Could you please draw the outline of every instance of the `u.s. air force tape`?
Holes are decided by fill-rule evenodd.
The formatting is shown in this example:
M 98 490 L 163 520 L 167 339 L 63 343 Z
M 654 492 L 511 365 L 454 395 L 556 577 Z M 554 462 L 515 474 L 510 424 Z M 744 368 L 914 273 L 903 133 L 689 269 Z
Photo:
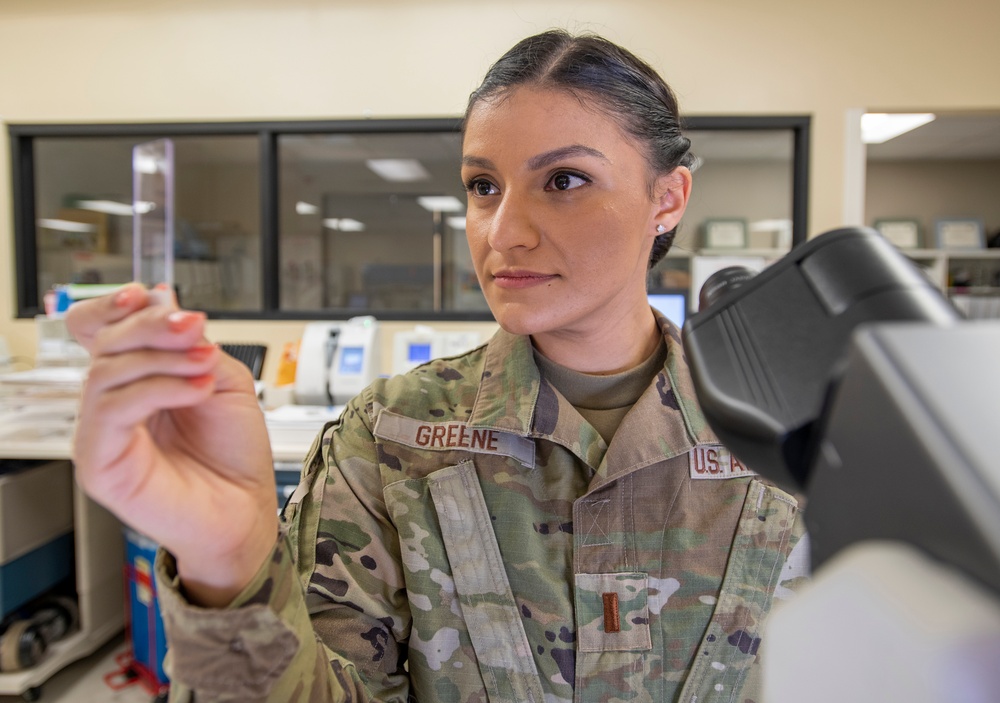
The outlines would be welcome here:
M 476 453 L 497 454 L 514 458 L 526 467 L 534 468 L 535 445 L 530 439 L 498 430 L 486 428 L 470 428 L 467 423 L 459 421 L 427 422 L 399 415 L 383 409 L 377 418 L 374 431 L 376 437 L 419 449 L 442 451 L 464 450 Z
M 720 445 L 709 445 L 705 446 L 697 446 L 689 452 L 690 475 L 691 479 L 725 479 L 756 475 L 756 473 L 744 465 L 724 447 Z

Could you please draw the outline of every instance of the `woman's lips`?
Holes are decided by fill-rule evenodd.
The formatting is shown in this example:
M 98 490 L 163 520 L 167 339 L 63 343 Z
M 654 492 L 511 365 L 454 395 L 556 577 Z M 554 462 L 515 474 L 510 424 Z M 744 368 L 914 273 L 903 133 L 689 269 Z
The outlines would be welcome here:
M 551 274 L 545 274 L 528 271 L 499 271 L 493 274 L 494 283 L 500 288 L 511 289 L 522 289 L 544 284 L 553 280 L 558 276 Z

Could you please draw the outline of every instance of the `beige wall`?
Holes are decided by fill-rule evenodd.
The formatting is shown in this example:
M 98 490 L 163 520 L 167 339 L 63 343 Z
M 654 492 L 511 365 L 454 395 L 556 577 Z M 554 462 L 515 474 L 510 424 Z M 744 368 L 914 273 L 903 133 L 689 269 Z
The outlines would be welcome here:
M 0 0 L 0 120 L 7 122 L 53 122 L 280 119 L 457 115 L 490 62 L 520 37 L 554 26 L 598 31 L 638 52 L 660 70 L 677 91 L 684 111 L 703 114 L 807 114 L 814 117 L 809 230 L 813 234 L 842 224 L 845 193 L 844 155 L 846 112 L 849 108 L 908 109 L 1000 109 L 1000 73 L 996 70 L 995 29 L 1000 23 L 1000 3 L 964 0 L 944 4 L 918 0 L 848 0 L 814 3 L 786 0 L 689 0 L 683 3 L 666 0 L 513 0 L 503 3 L 472 3 L 449 0 L 163 0 L 34 0 L 22 3 Z M 8 143 L 2 140 L 0 152 L 0 269 L 7 277 L 0 291 L 0 329 L 15 354 L 31 355 L 35 347 L 32 323 L 15 320 Z M 220 337 L 295 338 L 301 325 L 214 323 Z

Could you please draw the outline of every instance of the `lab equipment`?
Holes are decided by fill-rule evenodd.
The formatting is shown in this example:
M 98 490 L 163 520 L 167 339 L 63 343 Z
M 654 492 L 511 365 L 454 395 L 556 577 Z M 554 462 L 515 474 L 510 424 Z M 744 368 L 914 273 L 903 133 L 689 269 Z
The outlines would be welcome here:
M 684 329 L 684 341 L 703 412 L 720 439 L 744 462 L 783 485 L 799 491 L 806 483 L 813 435 L 836 366 L 843 358 L 852 332 L 864 322 L 911 320 L 947 324 L 959 319 L 957 311 L 915 266 L 872 230 L 844 229 L 823 234 L 800 246 L 758 275 L 737 268 L 721 270 L 703 284 L 702 296 L 710 307 L 690 319 Z
M 1000 651 L 1000 477 L 995 468 L 993 441 L 1000 388 L 994 360 L 1000 344 L 1000 323 L 963 321 L 947 300 L 914 266 L 871 229 L 851 228 L 828 232 L 800 246 L 759 275 L 719 271 L 720 279 L 706 281 L 705 305 L 684 327 L 684 343 L 698 397 L 710 426 L 741 462 L 768 478 L 807 497 L 806 519 L 818 589 L 804 591 L 777 613 L 778 630 L 768 654 L 771 701 L 886 700 L 878 694 L 902 680 L 924 676 L 919 701 L 959 700 L 938 690 L 959 670 L 941 660 L 926 668 L 919 663 L 924 654 L 959 659 L 965 650 Z M 963 701 L 997 700 L 1000 684 L 992 664 L 966 657 L 958 679 L 982 692 Z M 882 646 L 854 653 L 884 632 L 908 633 L 895 638 L 921 657 L 890 657 Z M 851 622 L 851 646 L 825 647 L 823 643 L 845 622 Z M 915 611 L 894 606 L 901 597 L 926 604 Z M 812 647 L 809 665 L 804 671 L 794 653 Z M 866 658 L 877 663 L 862 675 L 855 663 Z M 933 612 L 933 623 L 915 622 Z M 974 602 L 982 615 L 969 618 Z
M 306 324 L 298 354 L 294 387 L 294 399 L 296 404 L 313 405 L 343 405 L 375 379 L 380 370 L 378 345 L 379 329 L 377 320 L 370 316 L 360 316 L 341 322 L 319 322 Z
M 721 270 L 736 267 L 743 268 L 756 273 L 767 267 L 769 261 L 763 257 L 755 256 L 732 256 L 713 255 L 709 256 L 692 256 L 690 267 L 691 275 L 691 290 L 700 291 L 705 285 L 710 277 Z M 691 301 L 691 309 L 697 312 L 700 308 L 700 298 Z
M 35 319 L 36 337 L 37 341 L 35 362 L 37 367 L 84 367 L 89 365 L 90 357 L 86 351 L 70 334 L 62 317 L 48 317 L 44 315 L 37 315 Z
M 129 668 L 135 673 L 150 692 L 156 694 L 165 693 L 168 689 L 169 678 L 162 667 L 166 650 L 166 635 L 157 597 L 153 566 L 158 545 L 146 536 L 130 528 L 125 528 L 126 563 L 125 567 L 128 593 L 127 603 L 129 628 L 127 635 L 130 646 L 130 659 Z
M 160 139 L 137 145 L 133 148 L 133 279 L 152 289 L 158 284 L 165 284 L 168 291 L 173 289 L 174 281 L 174 145 L 171 139 Z
M 455 356 L 473 349 L 481 343 L 481 335 L 474 331 L 454 331 L 450 332 L 440 331 L 424 325 L 417 325 L 413 330 L 397 332 L 394 337 L 393 362 L 392 373 L 397 374 L 404 373 L 435 358 Z
M 343 405 L 313 405 L 287 404 L 265 411 L 265 421 L 273 446 L 293 447 L 292 454 L 296 455 L 296 462 L 301 463 L 301 454 L 308 449 L 319 432 L 327 422 L 335 420 L 343 409 Z
M 262 344 L 242 343 L 222 343 L 218 345 L 222 351 L 245 364 L 250 370 L 255 380 L 260 380 L 262 373 L 267 350 L 267 345 Z
M 265 422 L 271 446 L 277 493 L 277 503 L 279 512 L 299 484 L 302 458 L 326 423 L 337 419 L 343 410 L 343 405 L 305 405 L 287 404 L 264 412 Z

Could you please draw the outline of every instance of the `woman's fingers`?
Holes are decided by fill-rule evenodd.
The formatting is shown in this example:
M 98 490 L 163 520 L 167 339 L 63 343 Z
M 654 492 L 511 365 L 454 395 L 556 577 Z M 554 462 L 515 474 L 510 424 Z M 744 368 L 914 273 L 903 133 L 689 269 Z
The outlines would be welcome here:
M 211 373 L 191 376 L 153 376 L 97 393 L 81 409 L 81 413 L 90 410 L 98 414 L 109 425 L 115 427 L 130 428 L 143 422 L 156 412 L 189 407 L 204 401 L 214 393 L 215 378 Z
M 204 339 L 206 316 L 203 312 L 172 309 L 161 306 L 152 306 L 138 310 L 114 324 L 106 325 L 92 336 L 90 352 L 93 357 L 108 356 L 141 349 L 181 350 L 200 344 Z
M 172 376 L 186 378 L 213 374 L 223 352 L 215 345 L 203 341 L 180 351 L 150 350 L 142 350 L 95 357 L 88 372 L 86 393 L 98 394 L 151 377 L 160 376 Z
M 95 336 L 106 326 L 116 323 L 148 305 L 149 297 L 145 287 L 137 283 L 129 283 L 112 294 L 92 299 L 77 302 L 70 306 L 65 317 L 67 328 L 72 335 L 87 351 L 91 351 Z
M 206 370 L 210 365 L 222 391 L 238 390 L 252 393 L 253 379 L 245 365 L 221 352 L 209 352 L 211 345 L 205 338 L 206 315 L 202 312 L 185 310 L 159 305 L 145 306 L 146 292 L 143 288 L 129 285 L 114 295 L 125 294 L 129 303 L 124 308 L 137 308 L 113 322 L 94 329 L 88 327 L 109 314 L 120 315 L 120 310 L 109 312 L 108 301 L 84 310 L 76 320 L 88 328 L 89 337 L 88 348 L 92 357 L 93 375 L 103 359 L 111 360 L 117 369 L 126 354 L 143 351 L 170 351 L 187 354 L 188 363 L 181 368 L 168 357 L 145 357 L 156 366 L 157 372 L 190 376 L 201 371 L 191 369 L 191 362 L 204 362 Z M 133 372 L 141 375 L 139 368 L 133 366 Z
M 215 369 L 222 351 L 213 345 L 201 344 L 183 352 L 153 351 L 146 350 L 94 358 L 81 397 L 74 458 L 85 472 L 89 466 L 108 466 L 114 464 L 123 453 L 128 451 L 138 427 L 159 411 L 189 407 L 210 398 L 215 386 Z
M 206 587 L 234 594 L 244 586 L 271 548 L 276 532 L 276 501 L 267 432 L 249 368 L 205 340 L 206 315 L 178 309 L 175 300 L 152 304 L 147 289 L 131 283 L 110 296 L 77 303 L 70 307 L 66 325 L 91 355 L 91 365 L 81 398 L 73 454 L 78 480 L 85 491 L 121 518 L 168 547 L 183 565 L 187 586 Z

